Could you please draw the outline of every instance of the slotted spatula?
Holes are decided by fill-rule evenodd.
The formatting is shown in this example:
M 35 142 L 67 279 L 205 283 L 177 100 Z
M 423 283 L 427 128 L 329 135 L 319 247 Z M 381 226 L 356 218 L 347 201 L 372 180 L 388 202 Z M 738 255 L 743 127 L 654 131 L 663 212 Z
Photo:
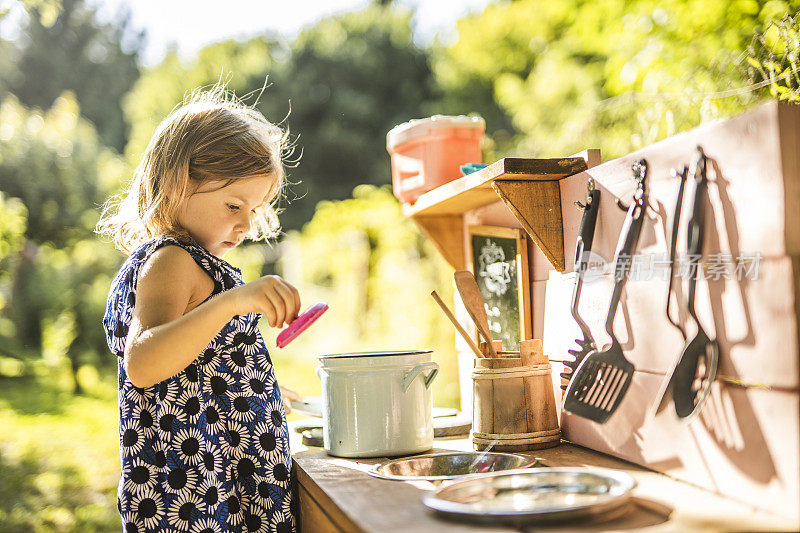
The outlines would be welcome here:
M 589 353 L 577 368 L 565 394 L 564 409 L 578 415 L 604 424 L 618 406 L 625 395 L 633 377 L 634 366 L 624 355 L 621 347 L 613 331 L 613 323 L 621 295 L 631 268 L 632 258 L 641 230 L 645 216 L 647 197 L 645 182 L 647 171 L 647 162 L 643 159 L 634 163 L 632 169 L 637 185 L 633 203 L 628 207 L 625 221 L 621 231 L 615 256 L 615 284 L 605 325 L 606 330 L 611 340 L 611 345 L 606 349 Z
M 572 299 L 571 314 L 582 331 L 583 339 L 574 339 L 580 349 L 571 349 L 567 351 L 573 359 L 563 361 L 564 369 L 560 375 L 562 379 L 561 390 L 566 390 L 568 383 L 578 366 L 589 352 L 596 351 L 596 344 L 589 327 L 579 314 L 578 308 L 584 276 L 587 269 L 590 255 L 599 206 L 600 190 L 594 188 L 594 180 L 590 177 L 587 183 L 588 195 L 585 205 L 577 204 L 584 212 L 582 218 L 576 246 L 574 271 L 576 276 Z

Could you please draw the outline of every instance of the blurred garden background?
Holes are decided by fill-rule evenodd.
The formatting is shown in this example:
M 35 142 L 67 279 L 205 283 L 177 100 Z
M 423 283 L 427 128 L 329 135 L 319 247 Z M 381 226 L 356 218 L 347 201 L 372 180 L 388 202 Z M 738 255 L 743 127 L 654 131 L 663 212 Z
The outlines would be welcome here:
M 443 370 L 435 382 L 434 404 L 456 408 L 458 396 L 454 332 L 428 295 L 433 289 L 452 302 L 452 270 L 403 214 L 391 191 L 385 135 L 396 124 L 436 114 L 480 114 L 487 122 L 484 163 L 506 156 L 557 157 L 599 147 L 605 161 L 710 120 L 736 114 L 769 97 L 798 101 L 800 33 L 796 16 L 800 0 L 532 0 L 471 2 L 472 11 L 440 25 L 449 30 L 422 37 L 414 17 L 425 2 L 362 1 L 349 10 L 326 15 L 290 34 L 264 30 L 210 44 L 188 57 L 173 47 L 144 62 L 147 28 L 136 26 L 125 8 L 101 18 L 101 0 L 0 0 L 0 531 L 119 531 L 115 494 L 119 463 L 117 448 L 116 361 L 107 348 L 100 323 L 110 282 L 125 257 L 93 233 L 103 201 L 126 183 L 157 123 L 192 89 L 225 80 L 229 89 L 290 130 L 297 146 L 281 215 L 284 234 L 274 243 L 245 245 L 226 257 L 250 278 L 277 272 L 299 288 L 305 306 L 323 299 L 331 308 L 313 329 L 283 350 L 272 350 L 279 380 L 306 395 L 319 395 L 315 357 L 331 352 L 430 347 Z M 274 346 L 275 333 L 264 323 L 264 337 Z M 236 0 L 223 9 L 237 10 Z

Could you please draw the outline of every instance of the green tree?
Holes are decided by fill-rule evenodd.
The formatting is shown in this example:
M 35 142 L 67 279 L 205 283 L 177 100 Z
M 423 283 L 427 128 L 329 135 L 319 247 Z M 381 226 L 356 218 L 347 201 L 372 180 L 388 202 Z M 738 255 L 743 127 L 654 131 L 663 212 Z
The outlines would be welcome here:
M 769 24 L 763 31 L 756 34 L 748 50 L 746 70 L 749 78 L 755 84 L 767 84 L 764 92 L 773 97 L 792 102 L 800 102 L 800 15 L 796 12 L 791 15 L 787 13 L 780 19 Z
M 6 316 L 12 293 L 13 279 L 12 272 L 16 271 L 16 264 L 25 242 L 24 236 L 27 220 L 27 211 L 24 205 L 19 199 L 6 197 L 4 193 L 0 192 L 0 345 L 0 356 L 16 356 L 12 348 L 16 347 L 14 325 L 12 320 Z
M 29 213 L 25 237 L 38 245 L 48 242 L 59 248 L 63 248 L 90 235 L 98 217 L 98 209 L 124 172 L 123 162 L 109 149 L 102 145 L 92 124 L 81 118 L 78 103 L 73 95 L 67 93 L 54 102 L 52 108 L 45 112 L 27 109 L 13 96 L 6 98 L 0 106 L 0 189 L 8 196 L 21 199 Z
M 24 204 L 27 214 L 23 244 L 15 245 L 16 255 L 7 262 L 13 279 L 7 303 L 2 310 L 4 328 L 12 334 L 23 351 L 36 357 L 42 357 L 51 365 L 68 364 L 74 376 L 82 363 L 109 365 L 100 325 L 108 284 L 121 259 L 109 244 L 98 242 L 92 231 L 99 217 L 99 206 L 129 170 L 119 156 L 101 144 L 91 123 L 81 118 L 78 105 L 73 95 L 67 94 L 58 98 L 51 109 L 45 112 L 24 107 L 12 96 L 5 99 L 0 107 L 0 189 L 6 197 L 16 197 Z
M 16 95 L 25 106 L 48 108 L 61 93 L 68 90 L 73 92 L 80 103 L 84 116 L 94 123 L 104 143 L 122 152 L 127 138 L 126 126 L 120 104 L 122 96 L 128 92 L 139 75 L 138 56 L 144 34 L 136 34 L 130 29 L 129 15 L 123 15 L 115 23 L 103 23 L 97 20 L 96 8 L 82 0 L 63 0 L 63 5 L 53 24 L 48 23 L 54 8 L 53 2 L 41 2 L 31 9 L 31 14 L 21 36 L 7 56 L 12 58 L 12 65 L 4 65 L 9 59 L 0 62 L 0 78 L 4 78 L 3 88 Z
M 483 13 L 458 21 L 459 41 L 445 50 L 436 63 L 436 74 L 446 91 L 463 91 L 473 84 L 491 86 L 495 100 L 512 120 L 516 134 L 512 150 L 528 156 L 562 156 L 590 147 L 601 147 L 605 158 L 616 157 L 711 118 L 738 112 L 755 101 L 755 94 L 746 93 L 723 98 L 712 93 L 745 85 L 747 81 L 735 64 L 756 30 L 767 21 L 797 7 L 798 1 L 752 0 L 629 0 L 543 2 L 535 0 L 491 4 Z
M 318 201 L 329 199 L 346 199 L 357 184 L 384 184 L 390 181 L 389 159 L 386 149 L 386 133 L 397 124 L 425 115 L 429 105 L 439 99 L 426 51 L 413 44 L 410 25 L 411 13 L 392 6 L 371 5 L 360 11 L 328 18 L 300 34 L 291 45 L 291 59 L 274 76 L 276 97 L 262 99 L 260 106 L 267 116 L 283 116 L 288 112 L 287 101 L 292 103 L 288 121 L 302 151 L 302 158 L 294 176 L 302 182 L 293 191 L 299 197 L 282 219 L 288 227 L 295 228 L 308 219 Z
M 353 188 L 360 183 L 386 184 L 390 180 L 389 160 L 385 145 L 385 134 L 396 124 L 426 115 L 438 96 L 426 51 L 413 44 L 410 26 L 411 14 L 398 8 L 373 5 L 360 11 L 327 18 L 303 32 L 290 45 L 266 36 L 242 43 L 227 41 L 204 48 L 192 62 L 182 63 L 175 54 L 169 54 L 162 64 L 144 73 L 125 100 L 125 112 L 132 126 L 131 139 L 125 152 L 133 165 L 137 161 L 157 124 L 183 97 L 185 93 L 199 86 L 207 86 L 229 77 L 228 87 L 240 95 L 260 95 L 257 106 L 272 122 L 285 122 L 296 140 L 295 157 L 302 156 L 296 169 L 289 169 L 290 186 L 286 196 L 291 206 L 280 218 L 285 229 L 298 228 L 312 217 L 316 203 L 324 199 L 343 199 L 349 197 Z M 269 86 L 260 94 L 266 80 Z

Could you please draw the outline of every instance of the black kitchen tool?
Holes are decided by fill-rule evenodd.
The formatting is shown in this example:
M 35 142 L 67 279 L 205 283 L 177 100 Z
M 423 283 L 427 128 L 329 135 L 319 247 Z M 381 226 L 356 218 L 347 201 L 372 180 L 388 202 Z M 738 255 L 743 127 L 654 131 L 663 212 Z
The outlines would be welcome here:
M 587 268 L 593 239 L 600 199 L 600 191 L 594 188 L 594 180 L 590 177 L 587 183 L 588 195 L 585 206 L 576 201 L 576 205 L 584 211 L 577 240 L 575 256 L 575 267 L 576 277 L 572 299 L 571 313 L 580 328 L 584 339 L 574 339 L 580 348 L 567 350 L 574 359 L 564 361 L 565 368 L 560 375 L 564 380 L 569 381 L 575 370 L 588 353 L 596 350 L 596 344 L 589 327 L 579 315 L 578 308 L 584 275 Z M 561 386 L 562 390 L 566 390 L 567 382 L 562 382 Z
M 627 214 L 620 236 L 615 256 L 615 284 L 605 325 L 606 330 L 611 340 L 611 345 L 603 351 L 594 351 L 588 354 L 577 368 L 565 394 L 564 409 L 578 415 L 604 424 L 618 406 L 627 391 L 633 376 L 634 366 L 624 355 L 621 347 L 613 331 L 613 322 L 621 295 L 631 268 L 632 258 L 644 221 L 647 202 L 646 180 L 647 170 L 647 162 L 643 159 L 633 163 L 632 169 L 637 185 L 633 203 L 627 209 Z
M 685 185 L 688 174 L 688 167 L 684 166 L 683 170 L 679 173 L 673 168 L 671 172 L 672 177 L 680 179 L 670 236 L 670 245 L 668 258 L 670 265 L 666 309 L 666 315 L 669 322 L 679 330 L 684 340 L 686 339 L 686 334 L 685 330 L 680 322 L 680 317 L 676 319 L 672 317 L 671 309 L 672 291 L 675 275 L 675 271 L 677 239 L 679 224 Z M 667 401 L 671 396 L 672 390 L 672 377 L 674 374 L 674 366 L 663 382 L 654 402 L 653 407 L 652 415 L 659 413 L 665 408 Z
M 675 274 L 675 256 L 677 244 L 677 237 L 684 193 L 685 186 L 688 174 L 688 169 L 685 165 L 681 173 L 679 173 L 673 169 L 672 175 L 680 180 L 673 220 L 672 229 L 670 237 L 670 246 L 669 255 L 670 269 L 668 285 L 668 294 L 666 308 L 666 314 L 669 322 L 679 330 L 685 341 L 686 333 L 680 322 L 680 317 L 674 319 L 671 314 L 671 305 L 672 291 Z
M 687 249 L 690 277 L 688 283 L 687 308 L 688 313 L 697 326 L 698 330 L 695 336 L 687 341 L 673 373 L 671 380 L 672 394 L 676 412 L 680 418 L 688 418 L 696 414 L 706 399 L 716 375 L 719 352 L 717 340 L 711 340 L 705 332 L 696 314 L 695 307 L 696 284 L 703 250 L 705 217 L 705 203 L 707 196 L 707 158 L 698 145 L 695 167 L 693 175 L 693 189 L 690 189 L 692 210 L 691 217 L 687 225 Z

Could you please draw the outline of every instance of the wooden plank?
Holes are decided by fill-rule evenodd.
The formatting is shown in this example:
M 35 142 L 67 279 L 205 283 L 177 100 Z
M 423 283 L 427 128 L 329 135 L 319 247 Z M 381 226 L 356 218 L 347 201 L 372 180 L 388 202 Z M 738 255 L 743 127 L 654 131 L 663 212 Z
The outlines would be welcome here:
M 800 364 L 797 325 L 798 296 L 795 281 L 800 257 L 761 259 L 757 280 L 699 280 L 697 289 L 696 310 L 705 330 L 719 341 L 720 353 L 718 373 L 729 378 L 781 390 L 798 390 L 800 386 Z M 638 369 L 663 374 L 672 366 L 683 349 L 684 339 L 665 317 L 667 280 L 654 275 L 652 279 L 632 279 L 627 283 L 614 324 L 615 332 L 626 354 Z M 538 309 L 535 314 L 544 314 L 544 348 L 551 359 L 564 360 L 568 350 L 577 347 L 574 339 L 583 337 L 570 312 L 571 299 L 574 283 L 574 274 L 564 275 L 552 273 L 547 285 L 545 309 Z M 600 347 L 609 342 L 604 326 L 613 285 L 612 273 L 584 281 L 579 310 L 581 317 L 587 322 Z M 695 327 L 684 312 L 684 322 L 693 336 Z
M 427 236 L 449 264 L 456 270 L 465 270 L 464 232 L 462 215 L 435 215 L 425 216 L 419 215 L 412 218 L 421 230 Z
M 758 509 L 750 501 L 739 502 L 595 451 L 565 443 L 557 447 L 522 453 L 538 460 L 540 466 L 563 467 L 595 467 L 621 470 L 633 476 L 638 483 L 634 493 L 634 506 L 623 515 L 609 520 L 545 525 L 537 525 L 534 531 L 626 531 L 643 528 L 653 531 L 717 531 L 726 530 L 765 531 L 794 531 L 796 524 L 771 512 Z M 490 525 L 480 526 L 464 522 L 450 521 L 433 514 L 421 504 L 422 494 L 438 488 L 431 482 L 398 482 L 372 478 L 364 471 L 372 464 L 381 460 L 346 460 L 329 457 L 319 447 L 295 454 L 296 470 L 318 484 L 333 502 L 342 502 L 353 515 L 359 527 L 366 531 L 437 532 L 483 531 L 489 533 L 506 533 L 520 530 L 516 528 Z M 437 441 L 435 451 L 472 450 L 470 439 Z
M 324 483 L 327 478 L 320 476 L 311 477 L 306 469 L 298 468 L 298 462 L 294 459 L 292 466 L 299 493 L 301 497 L 300 504 L 303 504 L 302 496 L 304 492 L 313 503 L 335 526 L 339 530 L 358 533 L 363 531 L 350 515 L 344 512 L 334 499 L 332 499 L 329 491 L 325 491 L 320 485 L 320 481 Z M 316 531 L 314 527 L 308 528 L 306 523 L 303 530 Z M 315 517 L 318 515 L 313 508 L 308 511 Z M 295 451 L 300 446 L 294 446 Z M 303 515 L 301 510 L 301 521 Z M 331 475 L 336 474 L 332 471 Z
M 543 181 L 529 182 L 503 179 L 495 181 L 492 185 L 497 194 L 519 221 L 523 227 L 557 271 L 565 271 L 564 252 L 564 239 L 562 226 L 561 203 L 560 189 L 557 181 Z
M 493 433 L 495 428 L 494 423 L 494 381 L 487 379 L 473 380 L 473 431 L 484 433 Z
M 406 216 L 442 214 L 462 214 L 467 211 L 497 201 L 496 195 L 491 188 L 491 183 L 497 179 L 507 179 L 531 181 L 544 180 L 556 180 L 587 169 L 587 161 L 577 156 L 568 158 L 542 159 L 503 158 L 479 171 L 445 184 L 420 196 L 413 205 L 403 205 L 403 211 Z
M 323 508 L 317 503 L 304 486 L 298 485 L 297 495 L 299 499 L 298 503 L 299 515 L 298 531 L 301 533 L 342 533 L 342 531 L 325 512 Z
M 783 215 L 786 234 L 786 253 L 790 255 L 800 255 L 800 107 L 796 105 L 785 104 L 781 103 L 776 106 L 777 118 L 780 142 L 781 168 L 783 177 L 784 195 Z
M 777 124 L 784 120 L 799 120 L 800 106 L 769 102 L 729 120 L 711 122 L 687 132 L 679 134 L 627 155 L 607 162 L 559 181 L 562 197 L 562 215 L 567 253 L 566 262 L 571 269 L 574 262 L 572 254 L 582 214 L 572 205 L 575 200 L 584 201 L 586 197 L 586 178 L 592 177 L 603 195 L 597 223 L 594 247 L 614 251 L 618 233 L 604 234 L 601 226 L 605 221 L 618 230 L 626 214 L 612 205 L 618 198 L 627 204 L 635 187 L 630 165 L 635 161 L 645 157 L 649 169 L 647 181 L 651 208 L 648 213 L 650 220 L 664 215 L 667 223 L 674 209 L 679 182 L 669 175 L 672 168 L 679 169 L 690 162 L 697 145 L 701 145 L 709 159 L 709 192 L 716 231 L 706 231 L 709 246 L 715 246 L 721 251 L 761 253 L 765 257 L 780 257 L 797 254 L 800 249 L 799 208 L 791 207 L 798 202 L 797 179 L 790 174 L 784 182 L 783 168 L 794 168 L 793 164 L 781 163 L 792 139 L 784 140 Z M 648 236 L 643 232 L 641 240 L 644 245 Z M 797 214 L 784 213 L 784 208 L 790 209 Z
M 492 407 L 493 411 L 493 434 L 518 434 L 528 432 L 527 417 L 525 410 L 525 390 L 523 378 L 498 378 L 489 381 L 494 382 L 494 395 Z

